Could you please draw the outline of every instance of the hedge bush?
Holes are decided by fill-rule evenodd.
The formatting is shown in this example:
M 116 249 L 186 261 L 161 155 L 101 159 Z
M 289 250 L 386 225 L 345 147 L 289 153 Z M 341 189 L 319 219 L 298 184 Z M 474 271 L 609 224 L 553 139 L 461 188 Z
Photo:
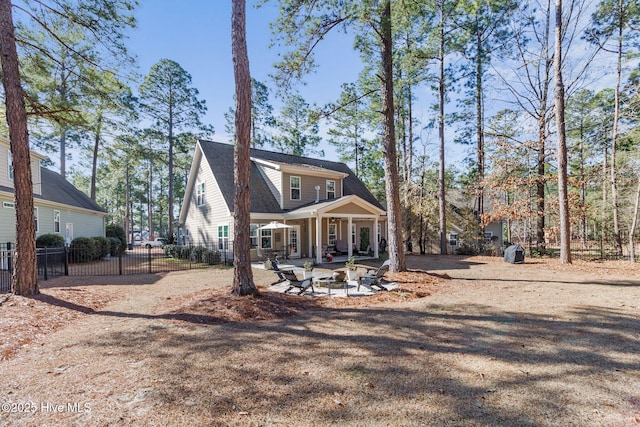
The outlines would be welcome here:
M 221 259 L 221 255 L 220 252 L 211 250 L 205 250 L 205 251 L 202 255 L 202 262 L 209 265 L 214 265 L 220 263 Z
M 165 255 L 178 259 L 187 260 L 198 263 L 203 263 L 211 265 L 219 264 L 221 260 L 221 255 L 219 251 L 214 250 L 210 250 L 204 247 L 200 246 L 174 245 L 168 244 L 163 247 Z
M 111 256 L 118 256 L 124 253 L 126 248 L 126 244 L 123 244 L 119 238 L 115 237 L 108 237 L 110 244 L 110 252 Z
M 95 260 L 97 252 L 94 239 L 83 237 L 77 237 L 71 242 L 70 249 L 71 261 L 80 263 L 83 262 L 89 262 Z
M 36 239 L 36 248 L 55 247 L 63 247 L 65 243 L 64 239 L 61 235 L 57 234 L 50 233 L 48 234 L 44 234 L 40 236 Z
M 203 255 L 206 251 L 207 249 L 201 246 L 196 246 L 191 249 L 191 251 L 190 258 L 192 262 L 202 262 Z
M 94 242 L 96 252 L 95 255 L 96 259 L 101 259 L 107 256 L 110 252 L 110 246 L 111 244 L 109 239 L 105 237 L 97 236 L 91 238 Z
M 106 237 L 114 237 L 120 240 L 122 248 L 126 248 L 127 244 L 126 235 L 125 231 L 122 226 L 114 224 L 106 225 L 106 234 L 105 232 Z

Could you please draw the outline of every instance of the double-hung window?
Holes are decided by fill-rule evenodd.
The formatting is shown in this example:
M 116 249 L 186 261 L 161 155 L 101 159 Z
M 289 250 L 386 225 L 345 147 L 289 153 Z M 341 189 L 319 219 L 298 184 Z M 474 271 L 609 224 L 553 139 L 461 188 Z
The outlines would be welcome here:
M 301 200 L 301 178 L 296 176 L 291 176 L 290 179 L 290 199 L 293 200 Z
M 335 180 L 327 180 L 326 183 L 326 198 L 329 199 L 335 199 L 336 195 L 336 184 Z
M 197 206 L 204 206 L 205 204 L 205 183 L 203 182 L 197 184 Z
M 34 223 L 35 231 L 38 232 L 39 230 L 38 212 L 38 207 L 34 207 Z
M 261 231 L 260 229 L 261 235 L 261 248 L 265 249 L 269 249 L 272 248 L 272 230 L 270 229 L 262 229 Z
M 229 226 L 227 225 L 219 225 L 218 228 L 218 249 L 221 250 L 225 250 L 229 248 Z
M 250 224 L 250 245 L 251 249 L 255 249 L 259 246 L 258 245 L 259 224 Z
M 60 211 L 58 210 L 54 210 L 54 230 L 52 230 L 56 233 L 60 233 Z

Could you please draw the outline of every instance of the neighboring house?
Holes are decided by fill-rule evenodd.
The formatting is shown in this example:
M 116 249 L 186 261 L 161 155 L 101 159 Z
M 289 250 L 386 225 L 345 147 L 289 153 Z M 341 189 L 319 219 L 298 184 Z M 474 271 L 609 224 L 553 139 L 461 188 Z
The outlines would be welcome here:
M 475 213 L 478 210 L 477 199 L 473 197 L 466 195 L 460 190 L 451 190 L 447 192 L 447 201 L 454 214 L 452 220 L 448 224 L 449 229 L 447 233 L 448 243 L 448 253 L 455 254 L 457 250 L 464 241 L 461 237 L 465 230 L 462 225 L 465 221 L 461 214 L 463 209 L 472 209 Z M 495 220 L 484 226 L 484 235 L 485 244 L 494 246 L 498 254 L 504 245 L 504 241 L 503 220 Z M 491 211 L 493 200 L 489 195 L 485 195 L 484 200 L 484 213 Z
M 292 258 L 313 257 L 320 263 L 324 253 L 342 251 L 350 256 L 357 253 L 368 236 L 371 253 L 378 257 L 380 239 L 386 238 L 387 220 L 385 209 L 345 164 L 321 159 L 296 156 L 256 149 L 251 149 L 250 179 L 251 203 L 250 211 L 251 259 L 256 260 L 276 251 L 286 251 Z M 234 148 L 231 144 L 201 140 L 197 142 L 179 221 L 178 242 L 200 245 L 216 244 L 219 250 L 230 250 L 234 234 L 233 204 L 234 194 Z M 288 225 L 285 229 L 261 229 L 273 221 Z
M 41 155 L 31 151 L 31 164 L 33 188 L 36 237 L 44 234 L 53 233 L 62 235 L 68 244 L 76 237 L 85 237 L 104 236 L 106 211 L 57 173 L 40 166 L 40 162 L 45 157 Z M 14 203 L 13 170 L 9 141 L 0 136 L 0 243 L 15 242 L 16 230 L 16 217 Z

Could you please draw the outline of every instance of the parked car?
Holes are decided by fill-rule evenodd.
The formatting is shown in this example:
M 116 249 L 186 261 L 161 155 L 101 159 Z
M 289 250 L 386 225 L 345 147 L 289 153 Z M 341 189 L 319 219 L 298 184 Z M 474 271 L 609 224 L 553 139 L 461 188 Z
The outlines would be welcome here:
M 166 239 L 162 238 L 157 238 L 153 240 L 145 240 L 141 242 L 141 246 L 146 248 L 149 249 L 155 247 L 163 247 L 166 243 Z

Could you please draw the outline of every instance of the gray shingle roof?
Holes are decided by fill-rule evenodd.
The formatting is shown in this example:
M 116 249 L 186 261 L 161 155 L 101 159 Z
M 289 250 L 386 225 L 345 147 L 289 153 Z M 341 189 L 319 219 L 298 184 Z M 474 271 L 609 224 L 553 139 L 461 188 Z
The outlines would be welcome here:
M 107 213 L 106 211 L 89 197 L 63 178 L 60 174 L 45 168 L 41 168 L 41 185 L 42 195 L 34 194 L 34 200 L 42 200 L 49 201 L 94 211 Z M 13 187 L 0 186 L 0 190 L 11 193 L 15 193 Z
M 279 153 L 258 149 L 251 149 L 251 157 L 273 162 L 297 165 L 308 165 L 348 174 L 343 181 L 343 187 L 344 195 L 355 195 L 383 210 L 384 208 L 359 179 L 355 175 L 347 165 L 343 163 Z M 223 194 L 229 210 L 233 211 L 234 180 L 233 145 L 205 140 L 199 140 L 202 150 Z M 276 200 L 259 170 L 255 162 L 251 162 L 250 179 L 251 201 L 251 211 L 265 213 L 283 213 L 278 200 Z
M 67 181 L 59 174 L 45 168 L 41 168 L 42 190 L 42 196 L 34 195 L 34 199 L 41 199 L 99 212 L 107 212 L 84 193 Z

